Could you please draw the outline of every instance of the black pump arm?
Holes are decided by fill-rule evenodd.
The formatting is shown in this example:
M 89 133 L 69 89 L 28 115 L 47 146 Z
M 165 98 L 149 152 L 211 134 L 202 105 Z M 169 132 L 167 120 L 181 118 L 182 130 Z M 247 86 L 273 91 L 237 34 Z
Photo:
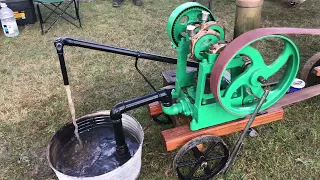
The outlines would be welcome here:
M 130 156 L 127 145 L 125 141 L 125 138 L 122 125 L 122 113 L 126 112 L 133 109 L 143 106 L 156 101 L 161 101 L 164 106 L 172 106 L 171 88 L 166 89 L 162 89 L 153 93 L 127 101 L 121 102 L 115 105 L 112 109 L 110 113 L 110 117 L 113 123 L 115 140 L 116 140 L 116 150 L 117 156 L 121 158 L 125 162 Z M 98 44 L 70 38 L 58 38 L 54 43 L 58 56 L 60 64 L 61 71 L 63 79 L 64 85 L 69 85 L 69 81 L 64 57 L 64 53 L 63 49 L 64 45 L 73 46 L 96 50 L 113 53 L 140 58 L 152 60 L 174 64 L 177 64 L 177 60 L 169 57 L 163 56 L 147 53 L 125 49 L 119 47 L 107 46 L 102 44 Z M 188 65 L 192 67 L 198 67 L 198 63 L 194 62 L 188 62 Z
M 151 60 L 168 63 L 173 64 L 177 64 L 177 59 L 176 59 L 169 57 L 154 54 L 136 51 L 122 48 L 113 46 L 109 46 L 92 42 L 84 41 L 71 38 L 59 38 L 55 40 L 54 44 L 56 48 L 60 63 L 64 84 L 67 85 L 69 84 L 68 79 L 67 73 L 65 65 L 65 61 L 63 53 L 63 48 L 65 45 L 70 46 L 80 47 L 90 49 L 107 52 L 123 55 L 139 58 Z M 199 66 L 197 62 L 187 61 L 187 65 L 191 67 L 197 67 Z

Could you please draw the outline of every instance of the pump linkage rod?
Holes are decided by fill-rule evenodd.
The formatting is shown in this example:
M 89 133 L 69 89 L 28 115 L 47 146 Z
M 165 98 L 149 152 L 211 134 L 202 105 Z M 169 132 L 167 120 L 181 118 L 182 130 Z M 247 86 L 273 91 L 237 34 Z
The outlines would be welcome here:
M 122 114 L 128 111 L 148 104 L 157 101 L 162 101 L 163 105 L 167 107 L 172 105 L 172 100 L 171 93 L 172 87 L 170 88 L 164 88 L 156 92 L 140 97 L 126 101 L 121 102 L 115 105 L 112 109 L 110 113 L 110 118 L 113 124 L 115 140 L 116 140 L 116 154 L 120 161 L 124 163 L 131 158 L 125 139 L 122 123 Z M 54 43 L 58 55 L 63 81 L 65 86 L 69 86 L 68 76 L 65 61 L 63 49 L 64 45 L 73 46 L 96 50 L 130 56 L 163 62 L 165 62 L 173 64 L 177 64 L 177 59 L 172 58 L 158 55 L 125 49 L 118 47 L 108 46 L 100 44 L 78 40 L 70 38 L 58 38 Z M 198 64 L 194 62 L 188 62 L 188 66 L 189 65 L 193 67 L 198 67 Z

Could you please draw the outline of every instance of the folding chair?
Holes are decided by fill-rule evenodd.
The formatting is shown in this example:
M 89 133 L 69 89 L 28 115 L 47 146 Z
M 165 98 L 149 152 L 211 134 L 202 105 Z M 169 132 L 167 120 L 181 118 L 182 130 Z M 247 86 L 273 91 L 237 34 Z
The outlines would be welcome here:
M 66 0 L 68 1 L 62 0 L 33 0 L 34 4 L 36 4 L 40 23 L 41 30 L 42 34 L 43 34 L 49 31 L 57 21 L 61 18 L 65 20 L 78 28 L 81 27 L 81 22 L 79 14 L 79 4 L 78 0 Z M 49 15 L 43 20 L 43 18 L 42 14 L 40 10 L 40 5 L 41 5 L 51 11 Z M 51 23 L 47 29 L 44 29 L 44 25 L 53 14 L 54 14 L 58 15 L 55 20 Z M 74 4 L 76 17 L 75 17 L 67 12 L 68 8 L 73 4 Z M 68 16 L 74 20 L 78 20 L 79 26 L 67 18 Z M 64 5 L 64 7 L 61 6 Z M 67 17 L 64 16 L 66 15 Z

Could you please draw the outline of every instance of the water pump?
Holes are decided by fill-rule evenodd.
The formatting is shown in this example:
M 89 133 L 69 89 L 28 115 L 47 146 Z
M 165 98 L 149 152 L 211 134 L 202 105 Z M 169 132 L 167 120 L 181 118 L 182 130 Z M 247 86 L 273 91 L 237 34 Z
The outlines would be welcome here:
M 219 173 L 225 166 L 229 168 L 241 146 L 245 131 L 249 129 L 256 115 L 269 108 L 280 100 L 288 91 L 298 72 L 300 61 L 299 52 L 293 41 L 282 35 L 289 34 L 305 34 L 320 35 L 320 29 L 292 28 L 261 28 L 249 31 L 229 42 L 225 40 L 225 29 L 208 8 L 196 2 L 189 2 L 181 5 L 174 10 L 168 19 L 167 32 L 173 48 L 175 48 L 178 59 L 111 46 L 69 38 L 60 38 L 55 41 L 55 45 L 59 58 L 64 84 L 69 85 L 63 50 L 64 45 L 74 46 L 135 57 L 136 61 L 140 58 L 162 62 L 176 64 L 175 77 L 175 86 L 168 86 L 157 90 L 147 81 L 156 91 L 150 94 L 116 104 L 110 112 L 110 116 L 113 123 L 117 155 L 125 161 L 129 159 L 128 150 L 122 130 L 121 114 L 125 112 L 157 101 L 161 101 L 161 109 L 167 115 L 176 115 L 180 114 L 191 117 L 189 129 L 196 132 L 203 129 L 222 124 L 252 115 L 246 126 L 245 130 L 230 156 L 228 148 L 221 138 L 214 136 L 194 137 L 181 148 L 174 159 L 174 167 L 180 179 L 192 179 L 197 169 L 201 169 L 205 174 L 195 179 L 208 179 Z M 284 44 L 278 57 L 270 64 L 266 64 L 261 53 L 254 45 L 255 42 L 266 39 L 274 39 L 281 40 Z M 274 86 L 266 88 L 267 81 L 279 71 L 282 71 L 282 75 Z M 183 160 L 182 156 L 186 155 L 191 150 L 195 157 L 188 161 Z M 304 94 L 303 98 L 282 102 L 282 105 L 308 98 Z M 189 166 L 195 166 L 184 174 L 179 169 Z M 216 164 L 210 167 L 208 162 L 219 160 Z M 220 154 L 216 151 L 220 146 Z M 210 156 L 211 151 L 217 153 Z

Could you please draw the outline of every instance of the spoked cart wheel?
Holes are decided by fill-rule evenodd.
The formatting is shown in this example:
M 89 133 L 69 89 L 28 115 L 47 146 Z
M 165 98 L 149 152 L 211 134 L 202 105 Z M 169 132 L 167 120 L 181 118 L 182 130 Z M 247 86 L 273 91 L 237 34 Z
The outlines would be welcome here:
M 300 73 L 300 78 L 306 83 L 307 87 L 320 84 L 320 77 L 316 75 L 315 71 L 314 73 L 314 68 L 320 66 L 320 52 L 310 58 L 305 64 L 302 69 Z
M 224 168 L 229 157 L 229 150 L 227 146 L 224 142 L 220 137 L 212 136 L 200 136 L 193 139 L 188 142 L 179 150 L 174 159 L 173 163 L 173 167 L 179 179 L 184 180 L 206 180 L 210 179 L 219 173 Z

